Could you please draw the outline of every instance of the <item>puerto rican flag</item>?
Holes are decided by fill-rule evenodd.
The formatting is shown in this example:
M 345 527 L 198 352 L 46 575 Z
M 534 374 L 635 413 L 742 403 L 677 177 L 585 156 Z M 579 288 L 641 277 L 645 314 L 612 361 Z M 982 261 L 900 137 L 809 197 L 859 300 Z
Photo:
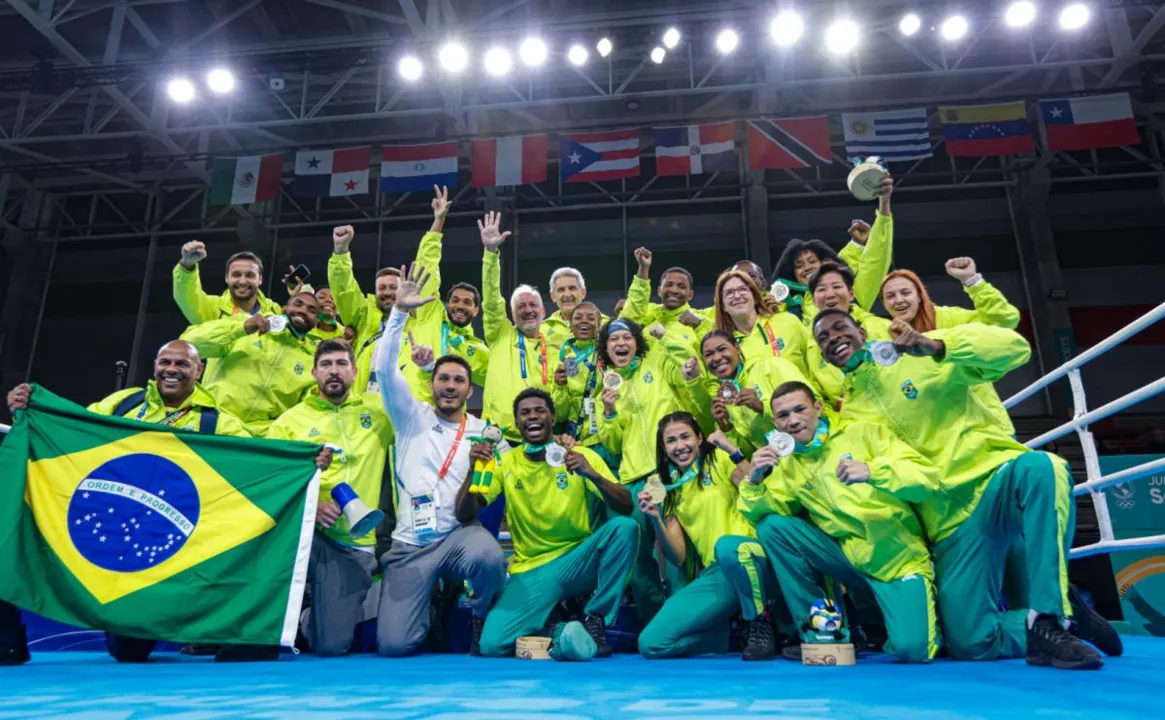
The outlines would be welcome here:
M 640 130 L 636 129 L 564 135 L 560 137 L 560 165 L 562 182 L 578 182 L 616 180 L 640 176 L 639 143 Z
M 656 146 L 657 174 L 661 176 L 690 175 L 705 174 L 736 170 L 734 123 L 727 122 L 715 124 L 654 128 L 653 132 Z
M 1043 119 L 1047 148 L 1052 151 L 1096 149 L 1140 144 L 1140 140 L 1128 93 L 1039 101 L 1040 114 Z
M 340 150 L 317 151 L 309 150 L 297 152 L 291 193 L 298 197 L 338 197 L 369 193 L 370 146 Z
M 435 144 L 396 146 L 383 146 L 382 151 L 381 176 L 380 190 L 387 193 L 420 192 L 430 191 L 434 186 L 453 188 L 457 187 L 458 157 L 458 142 L 446 142 Z
M 547 163 L 548 135 L 544 135 L 520 136 L 471 141 L 471 161 L 472 171 L 471 186 L 476 187 L 487 187 L 532 184 L 547 181 Z

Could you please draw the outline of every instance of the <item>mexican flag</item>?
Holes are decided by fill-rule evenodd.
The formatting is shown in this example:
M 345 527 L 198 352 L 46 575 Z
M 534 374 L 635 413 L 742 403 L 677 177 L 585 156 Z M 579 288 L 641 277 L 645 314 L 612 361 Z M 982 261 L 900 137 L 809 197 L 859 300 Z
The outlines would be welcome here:
M 283 154 L 227 158 L 215 158 L 212 162 L 212 178 L 210 204 L 215 205 L 233 205 L 246 204 L 274 199 L 278 195 L 283 164 Z
M 133 637 L 195 643 L 294 644 L 303 596 L 318 497 L 317 446 L 306 443 L 244 439 L 202 434 L 124 418 L 96 415 L 35 385 L 29 409 L 17 412 L 14 426 L 0 447 L 0 566 L 12 571 L 0 573 L 0 599 L 58 621 Z

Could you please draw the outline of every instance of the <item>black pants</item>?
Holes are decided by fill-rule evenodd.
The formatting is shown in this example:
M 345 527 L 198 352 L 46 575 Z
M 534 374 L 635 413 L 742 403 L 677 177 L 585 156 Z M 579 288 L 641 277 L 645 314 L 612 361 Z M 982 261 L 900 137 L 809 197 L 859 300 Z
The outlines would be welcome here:
M 0 601 L 0 645 L 11 645 L 23 641 L 23 635 L 20 631 L 22 625 L 20 612 L 18 608 L 4 601 Z

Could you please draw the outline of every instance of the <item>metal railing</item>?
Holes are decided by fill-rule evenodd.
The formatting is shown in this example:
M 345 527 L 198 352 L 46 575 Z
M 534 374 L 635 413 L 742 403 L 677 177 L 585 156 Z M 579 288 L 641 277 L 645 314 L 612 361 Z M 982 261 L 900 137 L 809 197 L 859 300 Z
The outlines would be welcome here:
M 1093 424 L 1165 391 L 1165 376 L 1093 410 L 1088 410 L 1080 371 L 1083 366 L 1142 331 L 1165 318 L 1165 302 L 1152 310 L 1096 345 L 1043 376 L 1031 385 L 1004 401 L 1008 410 L 1058 380 L 1067 377 L 1071 388 L 1074 416 L 1071 420 L 1027 442 L 1027 447 L 1038 448 L 1075 431 L 1083 448 L 1087 481 L 1074 487 L 1073 496 L 1089 495 L 1095 508 L 1100 534 L 1100 542 L 1072 549 L 1071 558 L 1077 558 L 1119 550 L 1141 550 L 1165 546 L 1165 535 L 1115 540 L 1105 489 L 1118 484 L 1135 480 L 1165 470 L 1165 459 L 1158 459 L 1102 476 L 1095 440 L 1089 428 Z

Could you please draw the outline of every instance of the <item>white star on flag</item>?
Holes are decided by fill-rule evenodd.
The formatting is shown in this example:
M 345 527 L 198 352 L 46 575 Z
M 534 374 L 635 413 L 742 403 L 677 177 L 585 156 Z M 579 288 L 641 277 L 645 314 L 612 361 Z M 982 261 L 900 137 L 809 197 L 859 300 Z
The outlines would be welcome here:
M 85 492 L 87 493 L 83 493 L 83 499 L 89 499 L 89 493 Z
M 1060 118 L 1063 113 L 1062 109 L 1058 108 L 1052 108 L 1050 112 L 1053 118 Z
M 581 160 L 581 156 L 577 152 L 570 154 L 569 159 L 572 164 L 579 164 Z
M 106 537 L 107 536 L 103 535 L 101 537 L 100 535 L 99 541 L 103 543 L 106 541 Z

